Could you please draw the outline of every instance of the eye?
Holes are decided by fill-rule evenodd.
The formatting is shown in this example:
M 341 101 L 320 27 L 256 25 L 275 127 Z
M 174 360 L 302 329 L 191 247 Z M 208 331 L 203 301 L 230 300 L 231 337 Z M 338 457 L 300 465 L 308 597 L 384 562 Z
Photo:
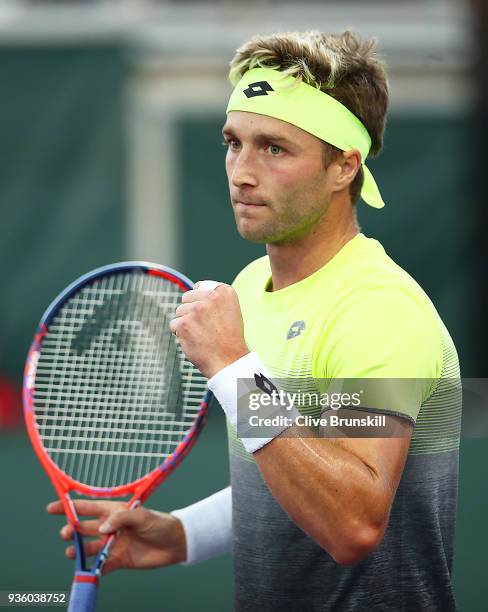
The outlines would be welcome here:
M 222 141 L 222 145 L 229 148 L 230 149 L 235 151 L 239 149 L 240 147 L 240 141 L 233 139 L 225 139 Z
M 270 154 L 274 156 L 280 154 L 283 150 L 281 146 L 271 144 L 269 145 L 268 146 L 268 150 L 270 153 Z

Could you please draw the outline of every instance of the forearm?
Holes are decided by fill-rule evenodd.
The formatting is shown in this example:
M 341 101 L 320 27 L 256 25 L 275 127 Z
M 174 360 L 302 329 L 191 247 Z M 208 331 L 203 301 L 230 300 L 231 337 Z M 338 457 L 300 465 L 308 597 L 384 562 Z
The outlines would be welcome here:
M 309 438 L 289 437 L 279 436 L 253 454 L 263 477 L 274 496 L 293 521 L 339 562 L 347 564 L 356 562 L 376 546 L 382 535 L 388 496 L 378 475 L 360 459 L 341 446 L 339 441 Z
M 171 514 L 180 520 L 185 532 L 187 556 L 185 563 L 191 565 L 232 551 L 232 496 L 230 486 L 214 494 L 187 507 L 171 512 Z
M 322 438 L 303 438 L 303 428 L 297 431 L 297 436 L 293 438 L 293 429 L 284 427 L 282 432 L 275 432 L 275 438 L 245 438 L 241 439 L 247 451 L 253 454 L 264 479 L 276 499 L 297 525 L 305 531 L 335 558 L 345 563 L 350 559 L 356 559 L 366 554 L 382 535 L 389 506 L 389 491 L 385 490 L 384 481 L 373 467 L 341 445 L 340 441 Z M 237 379 L 251 379 L 257 374 L 270 378 L 269 373 L 256 354 L 251 353 L 221 371 L 209 381 L 209 386 L 217 397 L 233 427 L 237 426 Z M 292 410 L 287 413 L 291 416 L 297 413 Z

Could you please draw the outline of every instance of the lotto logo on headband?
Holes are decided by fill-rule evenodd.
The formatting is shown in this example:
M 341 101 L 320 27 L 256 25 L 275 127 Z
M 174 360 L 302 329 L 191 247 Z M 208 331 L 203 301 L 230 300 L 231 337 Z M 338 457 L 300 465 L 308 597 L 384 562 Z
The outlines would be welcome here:
M 303 81 L 303 77 L 299 78 L 271 68 L 258 67 L 246 71 L 234 88 L 227 107 L 227 112 L 240 111 L 256 113 L 275 118 L 291 124 L 344 151 L 355 149 L 360 153 L 365 180 L 360 194 L 366 203 L 376 208 L 382 208 L 384 204 L 380 192 L 372 174 L 365 163 L 371 148 L 371 137 L 362 121 L 340 102 L 325 92 Z
M 247 98 L 250 98 L 258 96 L 263 96 L 268 95 L 268 91 L 274 91 L 270 84 L 266 81 L 260 81 L 253 83 L 249 84 L 248 88 L 243 91 Z

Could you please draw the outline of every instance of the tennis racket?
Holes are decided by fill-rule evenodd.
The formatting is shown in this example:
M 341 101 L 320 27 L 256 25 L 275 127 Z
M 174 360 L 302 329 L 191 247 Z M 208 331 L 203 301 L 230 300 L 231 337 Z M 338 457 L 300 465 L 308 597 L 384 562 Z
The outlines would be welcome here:
M 70 596 L 68 612 L 82 612 L 95 610 L 98 581 L 116 534 L 108 536 L 92 567 L 87 569 L 79 521 L 70 493 L 103 498 L 130 496 L 129 509 L 141 505 L 178 465 L 194 443 L 205 422 L 209 392 L 205 392 L 206 380 L 185 357 L 168 325 L 184 293 L 194 286 L 189 279 L 169 268 L 144 262 L 125 262 L 99 268 L 81 277 L 64 290 L 48 308 L 41 320 L 27 358 L 23 388 L 26 425 L 33 446 L 63 504 L 66 515 L 73 528 L 76 554 L 76 569 Z

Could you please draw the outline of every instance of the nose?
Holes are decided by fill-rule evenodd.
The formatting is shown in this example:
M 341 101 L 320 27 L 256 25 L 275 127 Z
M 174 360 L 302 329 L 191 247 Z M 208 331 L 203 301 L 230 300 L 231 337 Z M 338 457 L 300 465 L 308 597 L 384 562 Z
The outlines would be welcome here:
M 242 150 L 229 161 L 227 167 L 229 178 L 232 183 L 235 187 L 241 187 L 245 185 L 257 186 L 258 182 L 255 165 L 254 164 L 250 153 Z

